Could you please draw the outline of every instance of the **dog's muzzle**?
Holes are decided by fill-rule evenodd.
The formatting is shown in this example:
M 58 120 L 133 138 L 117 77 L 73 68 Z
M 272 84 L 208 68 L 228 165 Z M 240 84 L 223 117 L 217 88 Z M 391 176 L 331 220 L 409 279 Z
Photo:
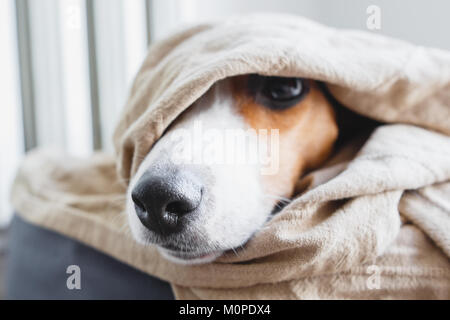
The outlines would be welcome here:
M 191 172 L 185 169 L 175 166 L 169 165 L 164 167 L 149 168 L 138 181 L 131 194 L 135 207 L 138 218 L 145 227 L 159 235 L 164 236 L 176 233 L 182 231 L 187 222 L 195 216 L 202 201 L 203 186 L 199 178 Z

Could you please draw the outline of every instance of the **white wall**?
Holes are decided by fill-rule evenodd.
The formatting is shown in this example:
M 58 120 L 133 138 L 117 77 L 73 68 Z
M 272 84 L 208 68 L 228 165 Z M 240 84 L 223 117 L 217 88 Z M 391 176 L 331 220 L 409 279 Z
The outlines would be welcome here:
M 450 1 L 446 0 L 299 0 L 153 0 L 153 10 L 152 14 L 154 30 L 153 39 L 160 39 L 181 25 L 222 18 L 235 14 L 254 12 L 282 12 L 302 15 L 331 26 L 343 28 L 353 28 L 366 30 L 366 21 L 367 17 L 366 10 L 369 5 L 378 5 L 381 10 L 381 30 L 375 32 L 400 38 L 421 45 L 432 46 L 450 50 L 450 21 L 448 17 L 450 10 Z

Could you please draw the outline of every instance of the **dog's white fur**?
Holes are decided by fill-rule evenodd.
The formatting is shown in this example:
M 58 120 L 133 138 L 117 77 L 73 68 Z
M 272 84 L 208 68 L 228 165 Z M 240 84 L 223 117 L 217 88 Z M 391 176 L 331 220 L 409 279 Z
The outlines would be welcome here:
M 144 160 L 129 185 L 127 200 L 127 212 L 132 234 L 138 242 L 145 244 L 156 244 L 159 250 L 166 258 L 179 263 L 205 263 L 214 260 L 224 252 L 242 245 L 267 221 L 274 205 L 277 201 L 266 194 L 260 171 L 260 164 L 197 164 L 175 162 L 174 158 L 180 143 L 176 136 L 179 131 L 192 132 L 196 122 L 200 121 L 204 129 L 227 130 L 232 129 L 245 130 L 249 127 L 234 107 L 230 85 L 227 79 L 215 85 L 177 120 L 154 146 Z M 204 185 L 204 194 L 199 212 L 182 233 L 173 235 L 168 239 L 162 239 L 157 235 L 143 226 L 137 217 L 131 196 L 131 192 L 139 179 L 150 167 L 154 170 L 164 170 L 165 166 L 180 166 L 193 171 L 202 178 Z M 194 154 L 204 154 L 205 144 L 199 141 L 191 141 Z M 238 148 L 233 150 L 224 150 L 225 154 L 229 152 L 240 152 Z

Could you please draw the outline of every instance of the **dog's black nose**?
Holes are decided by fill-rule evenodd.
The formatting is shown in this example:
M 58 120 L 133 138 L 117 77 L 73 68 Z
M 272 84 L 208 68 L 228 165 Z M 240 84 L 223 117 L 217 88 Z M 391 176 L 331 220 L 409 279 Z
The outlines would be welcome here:
M 134 201 L 136 212 L 142 224 L 150 230 L 162 235 L 167 235 L 181 230 L 188 215 L 192 215 L 200 205 L 202 198 L 202 185 L 199 180 L 195 175 L 188 171 L 170 167 L 163 169 L 159 168 L 155 169 L 149 169 L 140 179 L 132 191 L 132 200 Z

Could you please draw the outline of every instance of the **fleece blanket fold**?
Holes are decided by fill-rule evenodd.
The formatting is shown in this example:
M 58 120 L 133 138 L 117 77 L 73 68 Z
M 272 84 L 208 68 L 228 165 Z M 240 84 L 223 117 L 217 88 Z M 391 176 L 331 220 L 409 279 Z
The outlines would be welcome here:
M 60 153 L 40 150 L 29 153 L 19 171 L 12 190 L 12 201 L 17 212 L 28 221 L 72 237 L 156 277 L 169 281 L 179 299 L 260 299 L 397 299 L 450 298 L 450 60 L 450 53 L 435 49 L 426 48 L 365 32 L 332 29 L 297 16 L 260 14 L 234 17 L 222 22 L 192 27 L 152 46 L 136 78 L 114 135 L 115 156 L 98 153 L 87 159 L 74 158 Z M 384 122 L 363 143 L 351 142 L 335 154 L 324 167 L 306 176 L 298 183 L 299 192 L 292 202 L 276 215 L 238 252 L 224 255 L 213 263 L 196 266 L 182 266 L 165 261 L 152 246 L 141 246 L 134 241 L 128 229 L 124 207 L 126 186 L 144 157 L 174 119 L 220 79 L 250 73 L 311 78 L 325 82 L 333 96 L 346 107 L 364 116 Z

